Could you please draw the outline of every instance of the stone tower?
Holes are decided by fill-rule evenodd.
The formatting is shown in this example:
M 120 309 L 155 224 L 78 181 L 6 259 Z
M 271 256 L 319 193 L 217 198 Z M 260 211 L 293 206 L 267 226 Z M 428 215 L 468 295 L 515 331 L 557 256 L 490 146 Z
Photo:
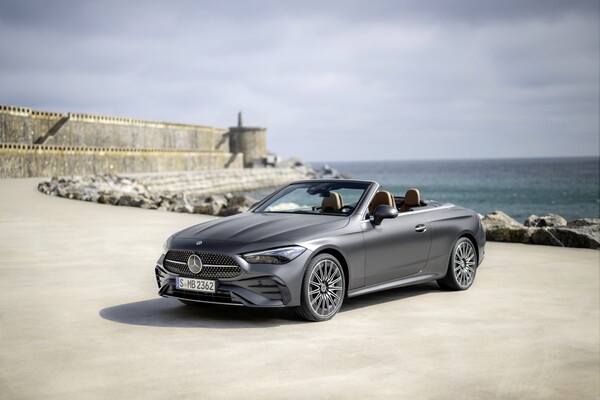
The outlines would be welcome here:
M 243 153 L 243 163 L 246 168 L 262 164 L 267 155 L 266 140 L 266 128 L 258 127 L 249 127 L 243 126 L 242 113 L 238 112 L 238 126 L 229 128 L 229 133 L 230 153 Z

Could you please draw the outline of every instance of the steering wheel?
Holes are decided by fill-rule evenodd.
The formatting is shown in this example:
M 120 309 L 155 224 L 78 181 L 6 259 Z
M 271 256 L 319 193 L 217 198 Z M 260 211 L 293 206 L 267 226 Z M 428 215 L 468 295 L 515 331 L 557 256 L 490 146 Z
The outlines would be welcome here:
M 339 209 L 340 212 L 348 214 L 352 213 L 352 211 L 356 208 L 353 206 L 349 205 L 345 205 Z

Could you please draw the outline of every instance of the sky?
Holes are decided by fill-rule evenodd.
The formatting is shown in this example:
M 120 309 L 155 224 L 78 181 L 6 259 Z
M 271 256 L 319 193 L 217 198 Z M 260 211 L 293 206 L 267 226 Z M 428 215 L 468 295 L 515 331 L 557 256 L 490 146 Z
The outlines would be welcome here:
M 22 106 L 45 111 L 86 113 L 213 126 L 223 128 L 236 125 L 238 111 L 242 111 L 245 125 L 267 127 L 267 149 L 286 158 L 293 156 L 309 161 L 332 161 L 598 156 L 600 152 L 600 1 L 555 0 L 309 1 L 202 1 L 58 1 L 0 0 L 0 104 Z

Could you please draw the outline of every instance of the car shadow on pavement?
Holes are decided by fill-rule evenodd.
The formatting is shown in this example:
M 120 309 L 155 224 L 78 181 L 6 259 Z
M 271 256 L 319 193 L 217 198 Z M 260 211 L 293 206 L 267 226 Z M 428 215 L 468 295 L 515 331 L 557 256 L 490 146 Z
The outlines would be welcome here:
M 293 309 L 257 309 L 253 308 L 207 304 L 200 303 L 196 306 L 184 305 L 174 299 L 157 298 L 148 300 L 119 305 L 102 309 L 99 314 L 103 319 L 123 324 L 162 327 L 205 328 L 220 329 L 257 328 L 296 324 L 305 322 L 297 316 Z M 357 297 L 345 299 L 340 312 L 342 313 L 362 308 L 421 295 L 435 293 L 442 293 L 434 282 L 387 290 Z
M 220 329 L 257 328 L 303 323 L 291 309 L 255 309 L 243 307 L 202 304 L 195 306 L 184 305 L 178 301 L 173 299 L 158 298 L 119 305 L 102 309 L 99 314 L 103 319 L 123 324 L 159 327 L 206 328 Z

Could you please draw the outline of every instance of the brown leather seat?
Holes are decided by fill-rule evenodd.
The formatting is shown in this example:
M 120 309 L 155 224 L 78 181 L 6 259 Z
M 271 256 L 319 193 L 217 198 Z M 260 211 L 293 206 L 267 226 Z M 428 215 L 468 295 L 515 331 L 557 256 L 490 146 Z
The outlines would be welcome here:
M 342 197 L 339 193 L 335 192 L 330 192 L 328 197 L 323 197 L 321 208 L 321 212 L 339 212 L 343 205 Z
M 371 215 L 380 204 L 388 205 L 391 207 L 396 208 L 396 204 L 394 198 L 390 192 L 383 190 L 376 193 L 368 208 Z
M 407 212 L 412 208 L 420 206 L 420 195 L 419 190 L 415 188 L 408 189 L 405 194 L 404 201 L 400 209 L 400 212 Z

